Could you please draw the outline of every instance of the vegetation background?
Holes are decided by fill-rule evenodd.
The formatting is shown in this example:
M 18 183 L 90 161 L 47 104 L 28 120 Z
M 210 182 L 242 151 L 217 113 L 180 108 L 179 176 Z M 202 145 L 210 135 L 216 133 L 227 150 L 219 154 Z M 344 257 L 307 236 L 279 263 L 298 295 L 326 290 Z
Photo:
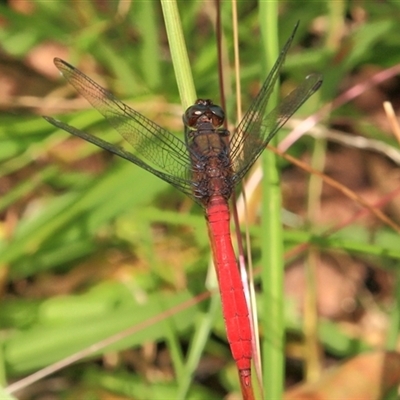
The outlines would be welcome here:
M 15 394 L 20 399 L 95 399 L 238 398 L 238 383 L 219 308 L 214 309 L 206 291 L 216 285 L 206 278 L 210 254 L 203 212 L 180 193 L 153 176 L 49 125 L 40 115 L 59 115 L 62 120 L 83 130 L 102 131 L 109 142 L 120 140 L 104 120 L 63 81 L 51 60 L 56 56 L 67 60 L 143 114 L 180 136 L 182 132 L 182 113 L 159 1 L 10 1 L 0 3 L 0 250 L 1 326 L 0 376 L 3 387 L 45 367 L 56 371 Z M 339 182 L 339 190 L 317 176 L 283 159 L 279 162 L 283 203 L 284 245 L 286 257 L 285 283 L 286 375 L 287 399 L 308 398 L 302 391 L 325 398 L 395 398 L 399 377 L 398 339 L 399 323 L 399 235 L 400 213 L 399 146 L 381 103 L 390 100 L 397 114 L 400 106 L 400 35 L 400 3 L 396 1 L 338 2 L 279 1 L 280 48 L 299 19 L 301 24 L 283 70 L 281 94 L 287 93 L 309 72 L 323 73 L 324 86 L 289 124 L 292 129 L 302 119 L 321 109 L 319 124 L 289 148 L 289 153 Z M 213 1 L 179 1 L 180 13 L 198 96 L 219 100 Z M 259 72 L 260 22 L 257 1 L 238 2 L 243 110 L 250 103 L 267 71 Z M 235 124 L 231 3 L 222 1 L 228 117 Z M 268 246 L 260 229 L 260 189 L 250 193 L 248 220 L 255 271 L 269 267 L 261 263 L 261 247 Z M 54 363 L 133 325 L 133 334 L 104 349 L 93 348 L 90 356 L 58 371 Z M 256 275 L 260 318 L 268 318 L 268 308 Z M 278 139 L 291 137 L 285 128 Z M 327 376 L 324 372 L 334 365 L 336 371 Z M 260 340 L 265 340 L 266 332 L 260 331 Z

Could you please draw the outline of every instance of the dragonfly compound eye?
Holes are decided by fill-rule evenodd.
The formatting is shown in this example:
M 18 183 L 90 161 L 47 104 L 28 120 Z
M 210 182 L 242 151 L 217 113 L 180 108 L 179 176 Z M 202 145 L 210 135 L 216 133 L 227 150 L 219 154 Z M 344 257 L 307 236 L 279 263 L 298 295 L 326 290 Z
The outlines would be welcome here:
M 189 128 L 194 129 L 196 129 L 196 125 L 198 120 L 204 113 L 204 106 L 202 106 L 195 104 L 197 105 L 190 106 L 185 112 L 183 116 L 183 121 L 185 125 Z
M 209 108 L 212 113 L 212 125 L 216 128 L 218 128 L 222 126 L 224 122 L 225 118 L 225 114 L 222 108 L 218 106 L 214 105 L 210 107 Z
M 198 99 L 194 105 L 189 107 L 183 116 L 183 121 L 186 126 L 191 129 L 196 129 L 199 122 L 204 122 L 208 120 L 215 128 L 221 127 L 224 122 L 225 116 L 224 112 L 221 107 L 214 105 L 210 100 L 206 100 Z

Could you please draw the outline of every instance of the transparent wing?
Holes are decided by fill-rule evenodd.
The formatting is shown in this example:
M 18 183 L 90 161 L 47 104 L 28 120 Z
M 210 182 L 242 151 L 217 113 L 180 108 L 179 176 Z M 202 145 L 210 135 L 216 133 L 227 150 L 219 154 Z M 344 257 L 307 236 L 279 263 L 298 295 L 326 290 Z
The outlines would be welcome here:
M 44 119 L 53 125 L 87 141 L 137 165 L 150 172 L 169 183 L 193 199 L 200 204 L 199 200 L 194 197 L 190 182 L 179 178 L 172 175 L 166 174 L 156 169 L 145 163 L 133 153 L 122 148 L 111 144 L 98 137 L 77 129 L 69 125 L 50 117 L 44 116 Z
M 95 107 L 122 136 L 127 141 L 121 143 L 121 147 L 115 146 L 94 135 L 86 133 L 52 118 L 45 118 L 52 124 L 132 162 L 156 175 L 162 179 L 172 184 L 180 190 L 192 197 L 190 179 L 191 179 L 189 151 L 185 143 L 169 132 L 119 100 L 80 71 L 61 59 L 55 57 L 54 62 L 56 66 L 71 85 Z M 130 150 L 126 142 L 133 146 Z
M 235 184 L 244 176 L 259 156 L 271 139 L 300 106 L 319 88 L 322 82 L 321 76 L 316 74 L 308 76 L 299 87 L 298 87 L 280 102 L 279 106 L 266 115 L 266 108 L 271 95 L 273 91 L 285 58 L 297 29 L 297 24 L 295 29 L 282 50 L 279 57 L 257 96 L 246 113 L 242 120 L 233 134 L 230 142 L 232 166 L 235 174 L 234 178 Z
M 234 172 L 234 182 L 236 183 L 242 178 L 255 162 L 270 141 L 279 130 L 296 111 L 310 96 L 318 90 L 322 83 L 322 77 L 318 74 L 313 74 L 306 77 L 303 83 L 282 100 L 278 106 L 263 118 L 255 110 L 254 119 L 247 118 L 246 124 L 240 124 L 238 128 L 242 133 L 242 141 L 236 141 L 236 147 L 232 148 L 231 159 Z M 247 111 L 245 118 L 249 115 Z

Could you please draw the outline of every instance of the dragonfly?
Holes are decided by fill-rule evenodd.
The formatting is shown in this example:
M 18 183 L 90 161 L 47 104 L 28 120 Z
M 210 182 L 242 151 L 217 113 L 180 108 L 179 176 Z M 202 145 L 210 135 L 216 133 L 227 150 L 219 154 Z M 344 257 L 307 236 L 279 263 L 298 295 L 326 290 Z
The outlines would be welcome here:
M 230 234 L 230 217 L 229 200 L 235 188 L 252 166 L 274 136 L 293 114 L 322 85 L 322 77 L 317 74 L 308 75 L 300 85 L 284 98 L 276 108 L 267 113 L 266 108 L 296 31 L 296 27 L 286 43 L 271 71 L 237 128 L 231 133 L 224 127 L 225 115 L 221 107 L 206 99 L 199 99 L 184 112 L 183 119 L 185 137 L 184 141 L 125 104 L 76 68 L 59 58 L 54 58 L 54 64 L 69 83 L 99 111 L 125 140 L 119 147 L 103 140 L 99 135 L 85 132 L 51 117 L 44 117 L 49 123 L 137 165 L 167 182 L 191 198 L 204 209 L 218 282 L 228 340 L 233 358 L 236 363 L 242 385 L 249 386 L 251 382 L 252 336 L 248 307 Z

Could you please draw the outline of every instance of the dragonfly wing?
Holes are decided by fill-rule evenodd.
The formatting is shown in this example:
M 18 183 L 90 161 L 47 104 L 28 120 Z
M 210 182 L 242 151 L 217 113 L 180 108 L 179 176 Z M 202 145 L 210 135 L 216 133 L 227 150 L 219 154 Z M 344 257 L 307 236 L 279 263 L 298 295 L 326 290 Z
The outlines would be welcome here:
M 279 130 L 296 111 L 322 84 L 322 79 L 320 75 L 314 74 L 307 76 L 301 85 L 284 98 L 277 107 L 266 115 L 266 109 L 269 98 L 272 93 L 287 52 L 293 39 L 297 26 L 296 26 L 291 36 L 287 42 L 279 57 L 257 96 L 232 136 L 231 145 L 231 155 L 232 165 L 234 172 L 234 181 L 237 182 L 242 178 L 258 158 L 269 142 Z
M 96 136 L 87 133 L 55 119 L 50 117 L 44 116 L 43 118 L 51 124 L 87 141 L 137 165 L 150 172 L 169 183 L 184 193 L 193 198 L 192 188 L 188 181 L 169 174 L 164 173 L 152 167 L 144 162 L 134 154 L 120 147 L 111 144 Z
M 287 53 L 290 47 L 297 30 L 298 25 L 297 23 L 290 37 L 287 41 L 272 69 L 268 75 L 257 96 L 252 103 L 234 133 L 232 134 L 230 142 L 231 152 L 231 157 L 234 159 L 239 153 L 243 151 L 246 144 L 247 136 L 252 135 L 260 135 L 259 132 L 266 110 L 267 105 L 270 97 L 273 92 Z M 251 133 L 249 130 L 251 127 Z
M 133 148 L 135 155 L 126 148 L 126 143 L 121 145 L 125 155 L 129 154 L 130 160 L 140 166 L 154 173 L 158 171 L 159 176 L 165 180 L 168 175 L 171 179 L 175 178 L 180 181 L 190 180 L 190 162 L 188 150 L 184 142 L 168 131 L 123 103 L 80 71 L 61 59 L 55 58 L 54 63 L 69 83 L 96 108 Z M 80 132 L 85 135 L 77 134 L 85 139 L 110 151 L 113 145 L 109 144 L 105 147 L 106 142 L 85 133 Z M 72 135 L 76 133 L 69 131 Z

